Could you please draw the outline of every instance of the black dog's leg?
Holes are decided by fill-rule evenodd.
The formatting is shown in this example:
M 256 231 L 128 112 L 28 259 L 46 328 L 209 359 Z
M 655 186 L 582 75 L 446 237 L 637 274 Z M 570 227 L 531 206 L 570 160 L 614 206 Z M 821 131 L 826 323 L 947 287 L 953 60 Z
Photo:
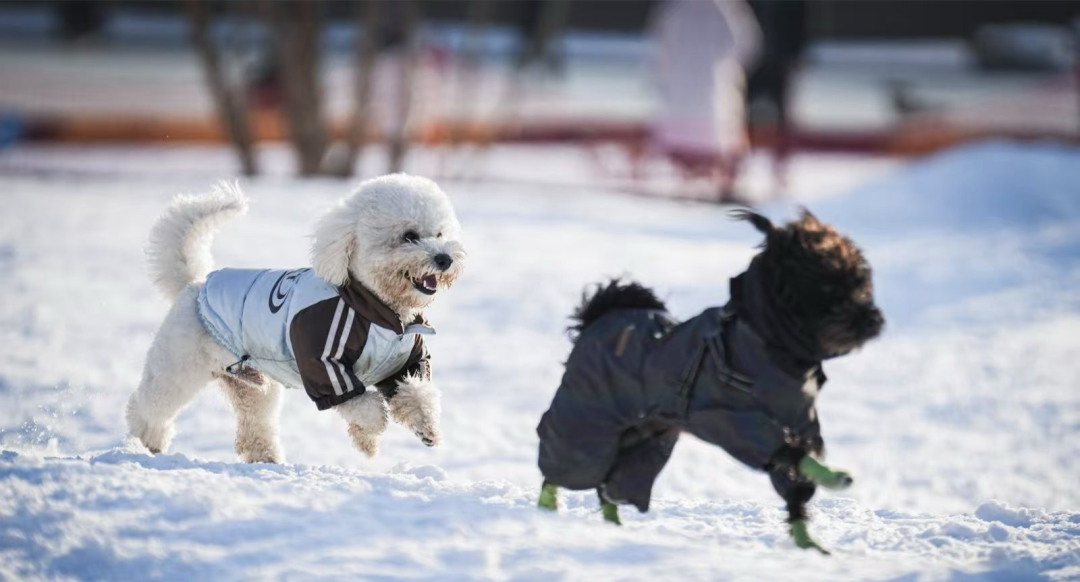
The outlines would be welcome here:
M 807 520 L 806 505 L 815 493 L 815 488 L 813 485 L 800 483 L 792 486 L 785 496 L 786 507 L 788 512 L 788 524 L 792 523 L 798 520 Z
M 603 492 L 603 486 L 596 489 L 600 505 L 600 507 L 603 518 L 606 522 L 621 526 L 621 521 L 618 512 L 618 506 L 606 498 Z
M 546 480 L 542 484 L 541 492 L 537 504 L 539 508 L 551 511 L 556 511 L 558 506 L 558 486 Z
M 814 548 L 826 555 L 830 553 L 822 547 L 809 535 L 806 505 L 816 492 L 816 485 L 801 475 L 798 469 L 799 464 L 807 454 L 805 450 L 799 447 L 787 446 L 777 453 L 766 468 L 769 472 L 774 488 L 784 498 L 788 514 L 789 532 L 797 546 L 804 549 Z

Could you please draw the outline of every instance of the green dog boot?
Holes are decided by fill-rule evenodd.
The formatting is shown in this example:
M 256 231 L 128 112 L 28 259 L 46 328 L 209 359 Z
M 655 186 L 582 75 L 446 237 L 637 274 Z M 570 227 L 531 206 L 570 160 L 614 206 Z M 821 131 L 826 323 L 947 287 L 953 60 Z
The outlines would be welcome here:
M 824 555 L 830 555 L 830 552 L 825 549 L 821 546 L 809 535 L 807 521 L 800 519 L 791 522 L 789 532 L 797 547 L 804 549 L 816 549 Z
M 620 526 L 622 525 L 619 517 L 617 505 L 606 501 L 601 501 L 601 512 L 604 520 L 615 525 Z
M 544 482 L 537 505 L 539 508 L 550 511 L 557 511 L 558 502 L 557 501 L 557 497 L 558 487 L 552 483 Z
M 845 489 L 849 487 L 853 484 L 853 478 L 848 472 L 831 469 L 810 455 L 807 455 L 803 457 L 798 466 L 798 471 L 809 480 L 828 489 L 839 490 Z

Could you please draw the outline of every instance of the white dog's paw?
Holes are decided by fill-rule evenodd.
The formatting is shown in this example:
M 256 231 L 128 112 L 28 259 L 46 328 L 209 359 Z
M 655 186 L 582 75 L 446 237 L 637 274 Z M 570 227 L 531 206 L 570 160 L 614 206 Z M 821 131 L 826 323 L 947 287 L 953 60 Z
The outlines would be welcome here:
M 387 429 L 388 421 L 388 413 L 385 398 L 376 390 L 370 390 L 359 396 L 334 407 L 349 424 L 348 431 L 355 447 L 370 458 L 378 454 L 380 436 Z
M 379 451 L 379 444 L 382 432 L 374 432 L 369 429 L 357 424 L 349 423 L 348 432 L 356 448 L 370 458 L 375 457 Z
M 439 429 L 439 420 L 441 413 L 441 401 L 439 392 L 430 381 L 413 376 L 409 376 L 403 381 L 399 383 L 397 392 L 389 402 L 391 414 L 395 420 L 413 431 L 416 436 L 426 445 L 430 447 L 439 445 L 441 441 L 441 433 Z
M 278 437 L 276 425 L 258 424 L 251 422 L 246 423 L 241 420 L 235 442 L 235 450 L 243 463 L 266 463 L 281 464 L 285 462 L 284 454 Z
M 422 430 L 418 430 L 414 433 L 426 446 L 431 447 L 438 446 L 441 442 L 441 434 L 437 427 L 428 427 Z
M 156 423 L 146 420 L 139 411 L 134 396 L 129 400 L 126 410 L 126 419 L 130 435 L 138 439 L 151 453 L 156 454 L 167 451 L 175 432 L 175 425 L 171 420 L 163 423 Z
M 284 455 L 278 443 L 274 442 L 265 442 L 261 440 L 255 441 L 249 441 L 242 444 L 237 442 L 236 450 L 242 462 L 249 463 L 265 463 L 280 464 L 284 463 Z

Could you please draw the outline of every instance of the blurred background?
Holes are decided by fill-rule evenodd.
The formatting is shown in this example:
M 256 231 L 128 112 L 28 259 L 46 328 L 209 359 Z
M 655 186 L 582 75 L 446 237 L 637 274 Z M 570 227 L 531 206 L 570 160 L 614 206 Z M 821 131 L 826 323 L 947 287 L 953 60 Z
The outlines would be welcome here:
M 74 0 L 0 3 L 0 148 L 32 144 L 232 144 L 243 174 L 289 171 L 305 175 L 364 176 L 407 169 L 452 177 L 484 175 L 486 151 L 500 146 L 528 144 L 574 149 L 579 164 L 610 187 L 641 193 L 731 201 L 751 201 L 778 195 L 791 186 L 790 162 L 805 153 L 833 152 L 858 156 L 913 156 L 985 137 L 1044 138 L 1074 142 L 1080 137 L 1080 73 L 1077 64 L 1080 9 L 1068 1 L 815 1 L 605 0 L 187 1 Z M 292 152 L 287 171 L 277 162 L 260 161 L 260 149 L 285 143 Z M 503 168 L 501 179 L 529 181 L 537 177 Z M 378 151 L 377 158 L 361 163 L 368 148 Z M 418 149 L 428 155 L 419 166 L 412 156 Z

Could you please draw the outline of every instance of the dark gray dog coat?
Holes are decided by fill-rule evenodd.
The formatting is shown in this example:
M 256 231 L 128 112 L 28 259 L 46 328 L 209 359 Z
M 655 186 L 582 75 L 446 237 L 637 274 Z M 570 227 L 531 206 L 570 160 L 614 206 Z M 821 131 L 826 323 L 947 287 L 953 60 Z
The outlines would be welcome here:
M 608 501 L 633 504 L 644 513 L 648 508 L 653 482 L 667 462 L 681 431 L 721 447 L 748 467 L 769 472 L 776 491 L 788 500 L 796 487 L 804 501 L 813 495 L 813 485 L 797 476 L 793 466 L 805 451 L 823 449 L 814 400 L 825 379 L 819 362 L 801 365 L 781 360 L 741 315 L 734 302 L 725 308 L 712 308 L 680 324 L 665 311 L 652 309 L 621 309 L 605 314 L 582 331 L 567 362 L 565 373 L 549 410 L 543 416 L 537 430 L 540 439 L 539 466 L 547 481 L 572 490 L 597 488 Z

